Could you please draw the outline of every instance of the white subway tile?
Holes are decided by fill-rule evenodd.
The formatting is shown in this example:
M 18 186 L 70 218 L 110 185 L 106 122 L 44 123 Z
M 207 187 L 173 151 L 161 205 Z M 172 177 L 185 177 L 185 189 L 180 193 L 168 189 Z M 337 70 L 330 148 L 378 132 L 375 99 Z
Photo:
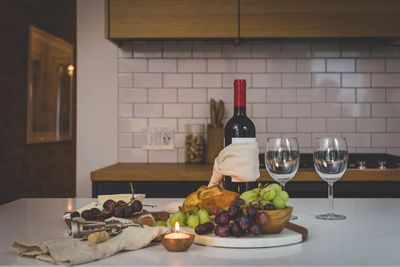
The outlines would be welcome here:
M 339 57 L 340 55 L 340 46 L 339 44 L 327 43 L 316 43 L 311 45 L 311 56 L 314 57 Z
M 261 58 L 280 57 L 281 55 L 281 47 L 280 43 L 267 43 L 263 42 L 261 43 L 255 43 L 251 44 L 252 49 L 251 52 L 251 56 L 254 58 Z
M 296 138 L 298 142 L 300 148 L 312 147 L 311 142 L 311 134 L 309 133 L 284 133 L 283 132 L 282 137 L 286 138 L 293 137 L 291 138 Z
M 183 118 L 192 117 L 192 104 L 164 104 L 164 117 L 170 117 Z
M 256 103 L 258 102 L 265 103 L 267 98 L 267 89 L 255 89 L 249 88 L 251 89 L 247 89 L 246 94 L 247 102 L 250 103 Z
M 120 103 L 118 106 L 118 116 L 121 117 L 133 117 L 133 105 L 129 103 Z
M 178 148 L 178 163 L 184 163 L 185 161 L 185 149 L 183 148 Z
M 282 76 L 282 87 L 311 87 L 311 74 L 289 74 L 283 73 Z
M 118 136 L 118 147 L 121 148 L 132 148 L 133 146 L 133 135 L 130 133 L 124 133 L 126 134 L 119 133 Z
M 341 107 L 340 103 L 313 103 L 312 106 L 312 117 L 340 117 L 341 115 Z
M 162 104 L 151 104 L 135 103 L 134 106 L 134 117 L 136 118 L 140 117 L 144 118 L 157 117 L 162 117 Z
M 177 89 L 157 88 L 153 89 L 149 89 L 148 91 L 148 94 L 149 102 L 156 103 L 171 103 L 177 102 Z
M 272 103 L 276 102 L 280 103 L 285 102 L 296 102 L 296 89 L 283 89 L 278 88 L 274 89 L 267 89 L 267 103 Z
M 357 73 L 359 74 L 342 74 L 342 86 L 345 87 L 369 87 L 371 83 L 371 81 L 370 74 L 361 74 Z
M 259 119 L 257 118 L 252 118 L 252 120 L 255 126 L 257 132 L 266 132 L 266 118 Z M 253 111 L 254 113 L 254 110 Z
M 391 148 L 396 147 L 400 147 L 400 133 L 373 133 L 372 136 L 372 146 L 375 147 L 386 147 Z
M 269 136 L 275 136 L 280 137 L 280 135 L 275 133 L 276 134 L 271 134 L 267 135 L 267 133 L 263 132 L 257 132 L 256 135 L 256 140 L 258 144 L 260 153 L 265 152 L 266 147 L 267 139 Z
M 196 58 L 217 58 L 221 57 L 222 53 L 222 48 L 221 44 L 217 43 L 196 43 L 198 44 L 193 44 L 193 57 Z
M 177 119 L 175 118 L 171 119 L 163 118 L 149 118 L 148 123 L 149 127 L 154 128 L 167 128 L 171 129 L 175 131 L 178 129 L 177 126 Z
M 385 119 L 381 118 L 357 118 L 357 132 L 385 132 L 386 130 L 386 123 Z
M 315 139 L 320 138 L 335 138 L 342 137 L 342 134 L 340 133 L 329 132 L 325 133 L 315 132 L 317 133 L 312 133 L 312 142 L 315 142 Z
M 356 68 L 357 72 L 384 72 L 385 70 L 385 60 L 383 59 L 360 58 L 359 58 L 356 62 Z
M 193 117 L 196 118 L 209 118 L 210 116 L 210 105 L 207 103 L 203 103 L 199 104 L 193 104 Z
M 237 70 L 238 72 L 247 73 L 265 73 L 267 69 L 266 68 L 266 60 L 264 59 L 238 59 L 237 62 Z
M 400 59 L 388 59 L 390 58 L 386 59 L 386 71 L 389 72 L 400 72 Z
M 301 89 L 297 89 L 297 95 L 296 93 L 297 98 L 297 102 L 325 102 L 326 100 L 326 90 L 323 88 L 299 88 Z
M 234 96 L 234 92 L 233 88 L 229 88 L 231 89 L 208 89 L 207 92 L 208 99 L 210 99 L 212 98 L 217 101 L 222 100 L 225 102 L 233 102 Z
M 307 118 L 297 119 L 297 132 L 307 132 L 311 133 L 316 132 L 325 132 L 326 128 L 326 120 L 321 118 L 311 118 L 313 119 Z
M 119 89 L 119 91 L 118 98 L 120 103 L 125 102 L 129 103 L 140 102 L 147 102 L 147 89 Z
M 374 57 L 395 57 L 399 56 L 399 48 L 395 46 L 386 46 L 379 44 L 375 44 L 371 46 L 371 56 Z
M 347 145 L 350 147 L 370 147 L 371 145 L 371 134 L 369 133 L 345 133 L 344 132 L 343 137 L 346 138 Z
M 130 59 L 122 58 L 118 60 L 118 70 L 120 73 L 123 72 L 147 72 L 147 59 Z
M 118 48 L 118 58 L 131 58 L 132 56 L 132 45 L 130 44 L 123 44 L 122 46 Z
M 162 54 L 162 45 L 160 44 L 152 43 L 154 44 L 148 43 L 144 43 L 146 44 L 135 44 L 133 50 L 133 56 L 136 58 L 161 58 Z
M 222 85 L 222 79 L 221 74 L 193 74 L 193 87 L 203 87 L 201 88 L 207 87 L 205 88 L 214 87 L 221 87 Z
M 342 58 L 343 57 L 369 57 L 370 55 L 370 46 L 368 43 L 362 42 L 359 42 L 355 43 L 343 43 L 341 49 Z
M 327 94 L 327 102 L 355 102 L 355 89 L 353 88 L 328 88 L 326 92 Z
M 280 119 L 268 118 L 267 121 L 267 131 L 270 132 L 296 132 L 296 119 Z
M 141 148 L 146 142 L 146 136 L 145 132 L 138 132 L 133 134 L 133 146 L 136 148 Z
M 328 118 L 327 121 L 327 131 L 330 132 L 355 132 L 356 124 L 356 120 L 353 118 Z
M 269 73 L 280 72 L 295 72 L 296 70 L 296 60 L 294 59 L 267 59 L 267 70 Z
M 223 84 L 222 84 L 224 88 L 233 88 L 235 79 L 245 79 L 247 84 L 247 87 L 251 87 L 252 83 L 252 75 L 250 74 L 236 73 L 234 74 L 223 74 L 222 76 L 223 82 L 222 80 Z
M 178 62 L 178 72 L 206 72 L 207 67 L 206 66 L 206 60 L 204 59 L 179 59 Z
M 119 149 L 118 152 L 118 162 L 125 163 L 146 163 L 147 161 L 147 151 L 141 150 L 143 149 L 134 148 L 132 149 Z
M 147 119 L 129 118 L 120 118 L 118 124 L 119 133 L 128 132 L 138 132 L 143 130 L 146 129 L 147 125 Z
M 367 104 L 344 103 L 343 103 L 342 106 L 342 116 L 345 117 L 370 117 L 371 115 L 371 106 L 369 103 Z
M 297 72 L 304 72 L 308 73 L 313 72 L 324 72 L 326 71 L 325 66 L 325 59 L 297 59 Z
M 176 59 L 149 59 L 149 72 L 176 72 L 177 70 L 177 64 Z
M 162 87 L 162 74 L 148 74 L 134 73 L 134 87 Z
M 390 132 L 400 132 L 400 118 L 388 118 L 387 121 L 387 131 Z
M 327 71 L 330 72 L 354 72 L 355 70 L 355 60 L 353 59 L 327 59 Z
M 386 153 L 393 155 L 400 156 L 400 148 L 390 148 L 390 147 L 386 149 Z M 382 153 L 384 153 L 383 151 Z
M 340 74 L 328 73 L 316 73 L 312 74 L 312 87 L 340 87 Z
M 207 90 L 205 89 L 200 89 L 184 88 L 180 88 L 182 89 L 178 89 L 178 102 L 184 102 L 182 103 L 188 102 L 192 103 L 201 102 L 207 102 Z
M 257 118 L 268 118 L 281 117 L 282 115 L 282 109 L 281 104 L 264 104 L 266 103 L 260 104 L 257 103 L 252 105 L 252 117 Z
M 130 73 L 119 73 L 118 76 L 118 86 L 121 87 L 133 87 L 133 75 Z
M 178 132 L 183 133 L 187 132 L 186 131 L 186 125 L 191 124 L 203 124 L 205 127 L 206 130 L 207 123 L 207 119 L 203 118 L 199 118 L 183 119 L 179 118 L 178 121 Z
M 256 87 L 260 88 L 275 87 L 281 87 L 282 82 L 281 79 L 282 79 L 281 74 L 253 74 L 252 77 L 252 87 L 256 88 Z
M 236 46 L 231 43 L 227 44 L 223 44 L 222 49 L 222 55 L 223 57 L 240 58 L 249 58 L 251 54 L 251 48 L 249 44 L 244 44 L 237 46 Z
M 372 76 L 372 86 L 375 87 L 400 87 L 400 74 L 396 73 L 387 73 L 381 74 L 377 73 L 373 73 Z
M 174 141 L 175 140 L 174 144 L 176 148 L 184 148 L 185 146 L 185 140 L 186 134 L 184 133 L 177 133 L 173 136 L 175 137 Z
M 385 151 L 387 150 L 384 148 L 367 148 L 359 147 L 361 148 L 357 148 L 357 153 L 386 153 L 390 153 Z
M 372 103 L 372 117 L 400 117 L 400 103 Z
M 294 103 L 290 103 L 292 104 L 282 104 L 282 116 L 285 117 L 310 117 L 311 115 L 311 104 L 307 103 L 298 104 Z
M 237 60 L 235 59 L 208 59 L 207 62 L 207 71 L 213 73 L 211 72 L 222 73 L 227 73 L 236 72 L 237 68 Z
M 293 43 L 290 42 L 282 44 L 282 56 L 285 57 L 310 57 L 311 53 L 311 47 L 309 44 L 299 43 Z
M 385 89 L 381 88 L 359 88 L 357 89 L 356 90 L 357 98 L 357 102 L 385 102 Z
M 181 43 L 164 43 L 163 46 L 163 57 L 166 58 L 190 58 L 192 53 L 192 48 L 191 44 Z
M 393 88 L 389 89 L 390 88 L 386 89 L 386 96 L 387 102 L 400 102 L 400 88 Z
M 160 163 L 173 163 L 177 162 L 178 157 L 177 156 L 177 150 L 175 149 L 173 150 L 159 150 L 161 151 L 154 150 L 150 150 L 149 153 L 149 162 Z
M 192 74 L 164 74 L 163 77 L 163 81 L 164 87 L 191 87 L 192 85 Z

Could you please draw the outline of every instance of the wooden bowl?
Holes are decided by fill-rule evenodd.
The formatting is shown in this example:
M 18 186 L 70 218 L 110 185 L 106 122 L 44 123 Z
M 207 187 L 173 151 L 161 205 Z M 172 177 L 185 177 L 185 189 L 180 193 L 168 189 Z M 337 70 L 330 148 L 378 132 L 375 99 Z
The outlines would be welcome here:
M 289 221 L 292 213 L 293 208 L 289 206 L 288 205 L 285 209 L 269 210 L 264 210 L 259 212 L 265 212 L 268 216 L 268 222 L 264 224 L 261 225 L 261 230 L 262 234 L 276 234 L 281 232 L 285 227 Z

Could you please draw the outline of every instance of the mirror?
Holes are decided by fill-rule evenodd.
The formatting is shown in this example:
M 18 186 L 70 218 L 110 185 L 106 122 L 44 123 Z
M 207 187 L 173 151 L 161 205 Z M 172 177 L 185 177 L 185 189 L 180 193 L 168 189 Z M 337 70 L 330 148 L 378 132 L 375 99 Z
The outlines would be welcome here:
M 74 85 L 74 76 L 73 45 L 59 38 L 49 34 L 35 27 L 31 26 L 29 29 L 28 62 L 27 81 L 27 140 L 27 144 L 68 140 L 72 139 L 72 100 Z

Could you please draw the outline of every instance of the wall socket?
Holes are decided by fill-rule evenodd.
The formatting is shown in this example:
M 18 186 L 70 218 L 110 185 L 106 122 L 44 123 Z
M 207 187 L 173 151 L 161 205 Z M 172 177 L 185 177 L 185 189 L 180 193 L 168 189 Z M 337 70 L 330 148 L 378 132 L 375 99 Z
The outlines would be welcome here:
M 174 149 L 174 130 L 169 128 L 161 127 L 163 128 L 147 128 L 144 132 L 145 138 L 145 142 L 142 147 L 143 150 L 170 150 Z

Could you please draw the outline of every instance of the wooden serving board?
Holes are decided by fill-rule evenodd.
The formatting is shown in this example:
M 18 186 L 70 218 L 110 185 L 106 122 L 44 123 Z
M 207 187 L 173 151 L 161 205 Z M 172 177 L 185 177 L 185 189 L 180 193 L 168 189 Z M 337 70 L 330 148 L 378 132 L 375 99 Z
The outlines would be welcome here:
M 308 235 L 308 231 L 306 228 L 296 224 L 288 223 L 286 227 L 282 232 L 278 234 L 274 234 L 254 236 L 250 235 L 241 237 L 240 238 L 234 237 L 226 237 L 222 238 L 217 236 L 213 234 L 203 235 L 196 235 L 194 243 L 207 246 L 221 247 L 234 248 L 261 248 L 283 246 L 290 245 L 303 242 L 307 239 Z M 181 230 L 190 233 L 194 233 L 193 229 L 185 227 Z

